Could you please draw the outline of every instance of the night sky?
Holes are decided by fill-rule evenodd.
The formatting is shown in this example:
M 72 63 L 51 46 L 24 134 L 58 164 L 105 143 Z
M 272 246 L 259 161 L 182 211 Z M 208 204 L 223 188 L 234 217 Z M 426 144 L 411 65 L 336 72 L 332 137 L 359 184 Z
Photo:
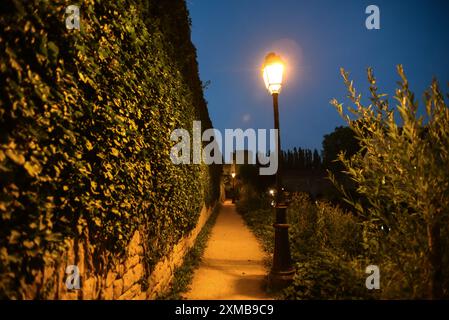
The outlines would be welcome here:
M 345 102 L 346 93 L 338 68 L 343 67 L 350 72 L 357 88 L 367 94 L 366 67 L 373 66 L 380 90 L 392 95 L 398 78 L 395 65 L 402 63 L 412 88 L 421 102 L 423 91 L 430 83 L 433 76 L 437 77 L 445 92 L 448 92 L 449 72 L 449 1 L 324 1 L 208 0 L 187 0 L 192 22 L 192 40 L 197 49 L 201 80 L 212 82 L 205 93 L 213 126 L 224 132 L 224 128 L 273 128 L 273 116 L 271 99 L 264 86 L 261 74 L 261 65 L 266 54 L 271 51 L 281 54 L 286 61 L 288 72 L 280 99 L 280 122 L 283 148 L 303 147 L 321 149 L 323 135 L 332 132 L 336 126 L 344 124 L 335 110 L 328 102 L 333 98 Z M 380 30 L 367 30 L 365 26 L 366 15 L 365 10 L 369 4 L 376 4 L 380 10 Z

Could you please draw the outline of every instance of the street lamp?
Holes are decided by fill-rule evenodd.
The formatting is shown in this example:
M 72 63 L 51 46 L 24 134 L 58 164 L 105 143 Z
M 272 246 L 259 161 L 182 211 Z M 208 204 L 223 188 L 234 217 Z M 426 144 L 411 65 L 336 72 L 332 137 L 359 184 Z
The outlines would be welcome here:
M 232 203 L 235 203 L 235 176 L 236 176 L 235 172 L 233 172 L 231 173 L 232 179 Z
M 287 205 L 285 204 L 282 185 L 281 158 L 280 156 L 281 152 L 279 117 L 278 97 L 282 87 L 282 83 L 285 65 L 281 58 L 274 53 L 270 53 L 266 56 L 263 68 L 263 78 L 267 89 L 272 96 L 273 100 L 274 116 L 274 126 L 278 133 L 276 145 L 278 168 L 276 175 L 275 209 L 276 215 L 274 227 L 275 229 L 275 242 L 273 260 L 273 264 L 269 276 L 269 286 L 275 290 L 280 289 L 291 283 L 295 270 L 292 265 L 289 242 L 288 231 L 288 227 L 286 213 Z

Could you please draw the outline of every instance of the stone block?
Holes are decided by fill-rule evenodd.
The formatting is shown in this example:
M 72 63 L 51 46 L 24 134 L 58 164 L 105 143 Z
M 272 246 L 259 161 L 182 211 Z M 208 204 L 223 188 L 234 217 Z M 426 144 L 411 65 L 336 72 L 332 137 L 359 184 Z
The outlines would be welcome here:
M 106 287 L 102 292 L 102 298 L 106 300 L 110 300 L 114 299 L 114 295 L 113 286 L 109 286 L 111 287 Z
M 125 266 L 123 264 L 119 264 L 116 266 L 116 270 L 119 276 L 123 276 L 123 275 L 125 271 Z
M 126 291 L 117 299 L 121 300 L 129 300 L 141 294 L 141 288 L 140 284 L 135 284 L 132 286 Z
M 143 278 L 144 274 L 144 268 L 142 264 L 140 263 L 139 263 L 132 269 L 134 274 L 134 276 L 137 280 L 138 281 Z
M 64 289 L 60 294 L 59 299 L 62 300 L 78 300 L 78 291 L 80 290 L 70 290 Z
M 139 245 L 136 250 L 136 254 L 140 256 L 143 256 L 144 254 L 144 249 L 142 245 Z
M 136 283 L 139 279 L 136 279 L 133 270 L 129 270 L 128 273 L 127 271 L 123 277 L 123 291 L 125 292 Z
M 147 300 L 147 296 L 146 292 L 141 292 L 140 294 L 133 298 L 133 300 Z
M 96 284 L 97 280 L 95 277 L 91 277 L 87 279 L 82 283 L 82 287 L 83 299 L 88 300 L 92 300 L 97 298 L 96 291 Z
M 132 268 L 137 265 L 140 261 L 140 257 L 138 255 L 134 255 L 134 256 L 128 258 L 125 262 L 125 270 L 128 270 Z
M 106 287 L 108 287 L 112 286 L 113 281 L 116 280 L 117 277 L 117 273 L 112 272 L 108 272 L 107 274 L 105 283 Z
M 122 295 L 123 291 L 123 279 L 118 279 L 113 282 L 113 295 L 114 299 L 116 299 L 120 297 Z

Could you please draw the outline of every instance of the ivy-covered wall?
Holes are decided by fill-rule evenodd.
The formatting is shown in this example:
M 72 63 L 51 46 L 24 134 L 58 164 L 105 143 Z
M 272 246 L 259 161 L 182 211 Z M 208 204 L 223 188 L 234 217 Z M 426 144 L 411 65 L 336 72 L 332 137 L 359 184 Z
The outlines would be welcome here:
M 184 0 L 118 0 L 112 1 L 80 0 L 81 30 L 67 30 L 65 25 L 67 1 L 2 0 L 0 5 L 0 297 L 21 298 L 23 291 L 45 265 L 57 259 L 69 239 L 79 240 L 87 233 L 95 255 L 103 258 L 96 261 L 95 269 L 105 272 L 120 257 L 134 232 L 139 229 L 147 248 L 145 256 L 146 273 L 151 273 L 153 267 L 185 235 L 195 227 L 201 209 L 205 203 L 210 207 L 219 196 L 220 167 L 199 165 L 172 165 L 169 154 L 172 144 L 169 134 L 176 128 L 191 129 L 193 120 L 201 120 L 203 130 L 211 126 L 198 72 L 195 49 L 190 40 L 190 28 L 188 14 Z

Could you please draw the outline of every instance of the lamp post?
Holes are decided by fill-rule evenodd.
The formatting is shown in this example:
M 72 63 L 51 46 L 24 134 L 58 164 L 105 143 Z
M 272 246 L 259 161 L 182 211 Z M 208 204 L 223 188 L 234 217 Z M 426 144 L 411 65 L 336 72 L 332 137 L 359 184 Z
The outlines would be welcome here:
M 232 177 L 232 203 L 235 203 L 235 177 L 236 175 L 234 171 L 231 175 Z
M 275 210 L 276 216 L 274 225 L 275 231 L 275 241 L 273 261 L 272 267 L 269 276 L 269 286 L 275 290 L 280 289 L 291 283 L 295 271 L 292 265 L 289 243 L 288 230 L 289 226 L 287 223 L 286 212 L 287 206 L 284 199 L 282 184 L 281 148 L 280 137 L 278 96 L 281 90 L 284 70 L 284 64 L 281 58 L 274 53 L 270 53 L 266 56 L 263 68 L 263 78 L 267 89 L 272 96 L 273 100 L 274 116 L 274 126 L 278 133 L 276 144 L 278 168 L 276 176 Z

